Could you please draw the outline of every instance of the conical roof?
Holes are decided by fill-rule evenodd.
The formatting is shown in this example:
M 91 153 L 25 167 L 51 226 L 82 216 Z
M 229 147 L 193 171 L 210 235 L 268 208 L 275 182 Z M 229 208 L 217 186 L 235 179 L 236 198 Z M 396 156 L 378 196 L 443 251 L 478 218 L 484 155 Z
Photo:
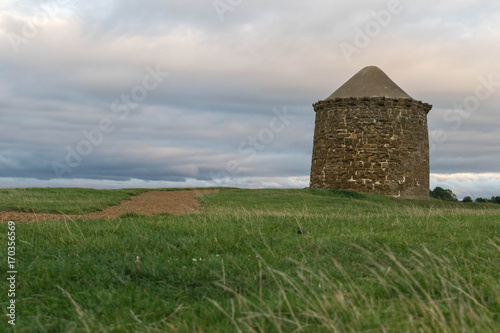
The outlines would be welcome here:
M 326 99 L 358 97 L 375 97 L 398 98 L 412 98 L 387 76 L 382 70 L 375 66 L 368 66 L 361 70 L 337 90 Z

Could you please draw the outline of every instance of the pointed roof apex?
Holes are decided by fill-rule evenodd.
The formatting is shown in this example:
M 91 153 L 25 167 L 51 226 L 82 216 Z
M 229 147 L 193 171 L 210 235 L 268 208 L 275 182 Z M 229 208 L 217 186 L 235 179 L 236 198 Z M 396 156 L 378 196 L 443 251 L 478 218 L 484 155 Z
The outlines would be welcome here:
M 358 97 L 376 97 L 399 98 L 412 98 L 387 76 L 382 70 L 375 66 L 368 66 L 361 70 L 337 90 L 326 99 Z

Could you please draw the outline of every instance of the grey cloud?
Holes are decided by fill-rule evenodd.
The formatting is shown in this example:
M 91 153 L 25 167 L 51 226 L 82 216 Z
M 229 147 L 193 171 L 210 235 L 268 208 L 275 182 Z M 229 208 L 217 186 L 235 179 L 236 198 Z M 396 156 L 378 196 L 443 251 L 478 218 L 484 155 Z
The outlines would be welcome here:
M 314 118 L 311 104 L 326 97 L 365 65 L 378 65 L 412 96 L 435 105 L 429 116 L 429 129 L 443 129 L 448 139 L 437 144 L 431 159 L 432 172 L 499 172 L 496 161 L 500 153 L 494 143 L 498 141 L 498 91 L 456 129 L 442 114 L 474 92 L 480 76 L 499 73 L 498 52 L 490 45 L 498 45 L 494 32 L 500 27 L 492 18 L 499 13 L 499 9 L 485 1 L 450 2 L 444 1 L 402 2 L 406 8 L 348 64 L 339 47 L 340 41 L 353 42 L 355 27 L 363 28 L 372 13 L 387 8 L 387 1 L 337 2 L 321 1 L 245 1 L 220 20 L 211 1 L 115 1 L 67 2 L 53 20 L 41 27 L 39 35 L 32 39 L 15 54 L 5 38 L 6 31 L 17 31 L 28 18 L 37 2 L 9 2 L 0 14 L 2 44 L 0 50 L 0 177 L 38 178 L 60 184 L 51 167 L 53 161 L 65 162 L 67 145 L 74 148 L 85 138 L 81 131 L 97 128 L 102 118 L 111 118 L 116 130 L 105 135 L 101 144 L 63 179 L 70 185 L 77 179 L 88 185 L 92 179 L 107 179 L 107 184 L 135 184 L 137 179 L 160 182 L 209 183 L 214 174 L 226 172 L 227 162 L 237 161 L 241 171 L 233 181 L 255 187 L 258 182 L 287 186 L 288 180 L 309 175 Z M 142 83 L 148 66 L 169 72 L 170 76 L 122 121 L 111 109 L 113 102 Z M 284 107 L 295 116 L 288 126 L 250 160 L 238 150 L 239 146 L 268 126 L 274 110 Z

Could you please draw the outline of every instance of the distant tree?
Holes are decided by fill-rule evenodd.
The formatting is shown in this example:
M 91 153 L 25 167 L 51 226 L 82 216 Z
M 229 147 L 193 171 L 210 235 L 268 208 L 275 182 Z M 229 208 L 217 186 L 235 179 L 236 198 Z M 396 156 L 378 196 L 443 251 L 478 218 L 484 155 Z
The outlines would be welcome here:
M 500 196 L 494 196 L 496 197 L 492 197 L 490 201 L 490 202 L 498 204 L 500 204 Z
M 469 196 L 467 196 L 463 198 L 462 202 L 473 202 L 472 198 Z
M 455 194 L 449 189 L 444 189 L 440 187 L 436 187 L 434 190 L 430 191 L 430 196 L 444 201 L 458 201 Z
M 488 201 L 489 200 L 484 198 L 478 197 L 480 198 L 476 198 L 475 202 L 482 203 L 487 203 Z

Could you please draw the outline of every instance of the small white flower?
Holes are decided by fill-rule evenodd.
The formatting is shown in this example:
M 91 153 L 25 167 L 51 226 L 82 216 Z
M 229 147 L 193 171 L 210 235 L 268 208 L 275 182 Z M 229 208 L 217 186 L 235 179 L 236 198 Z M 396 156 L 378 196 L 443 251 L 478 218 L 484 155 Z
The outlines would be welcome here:
M 138 256 L 136 256 L 135 262 L 138 264 L 142 263 L 141 262 L 140 257 Z
M 191 259 L 195 262 L 198 260 L 195 258 Z

